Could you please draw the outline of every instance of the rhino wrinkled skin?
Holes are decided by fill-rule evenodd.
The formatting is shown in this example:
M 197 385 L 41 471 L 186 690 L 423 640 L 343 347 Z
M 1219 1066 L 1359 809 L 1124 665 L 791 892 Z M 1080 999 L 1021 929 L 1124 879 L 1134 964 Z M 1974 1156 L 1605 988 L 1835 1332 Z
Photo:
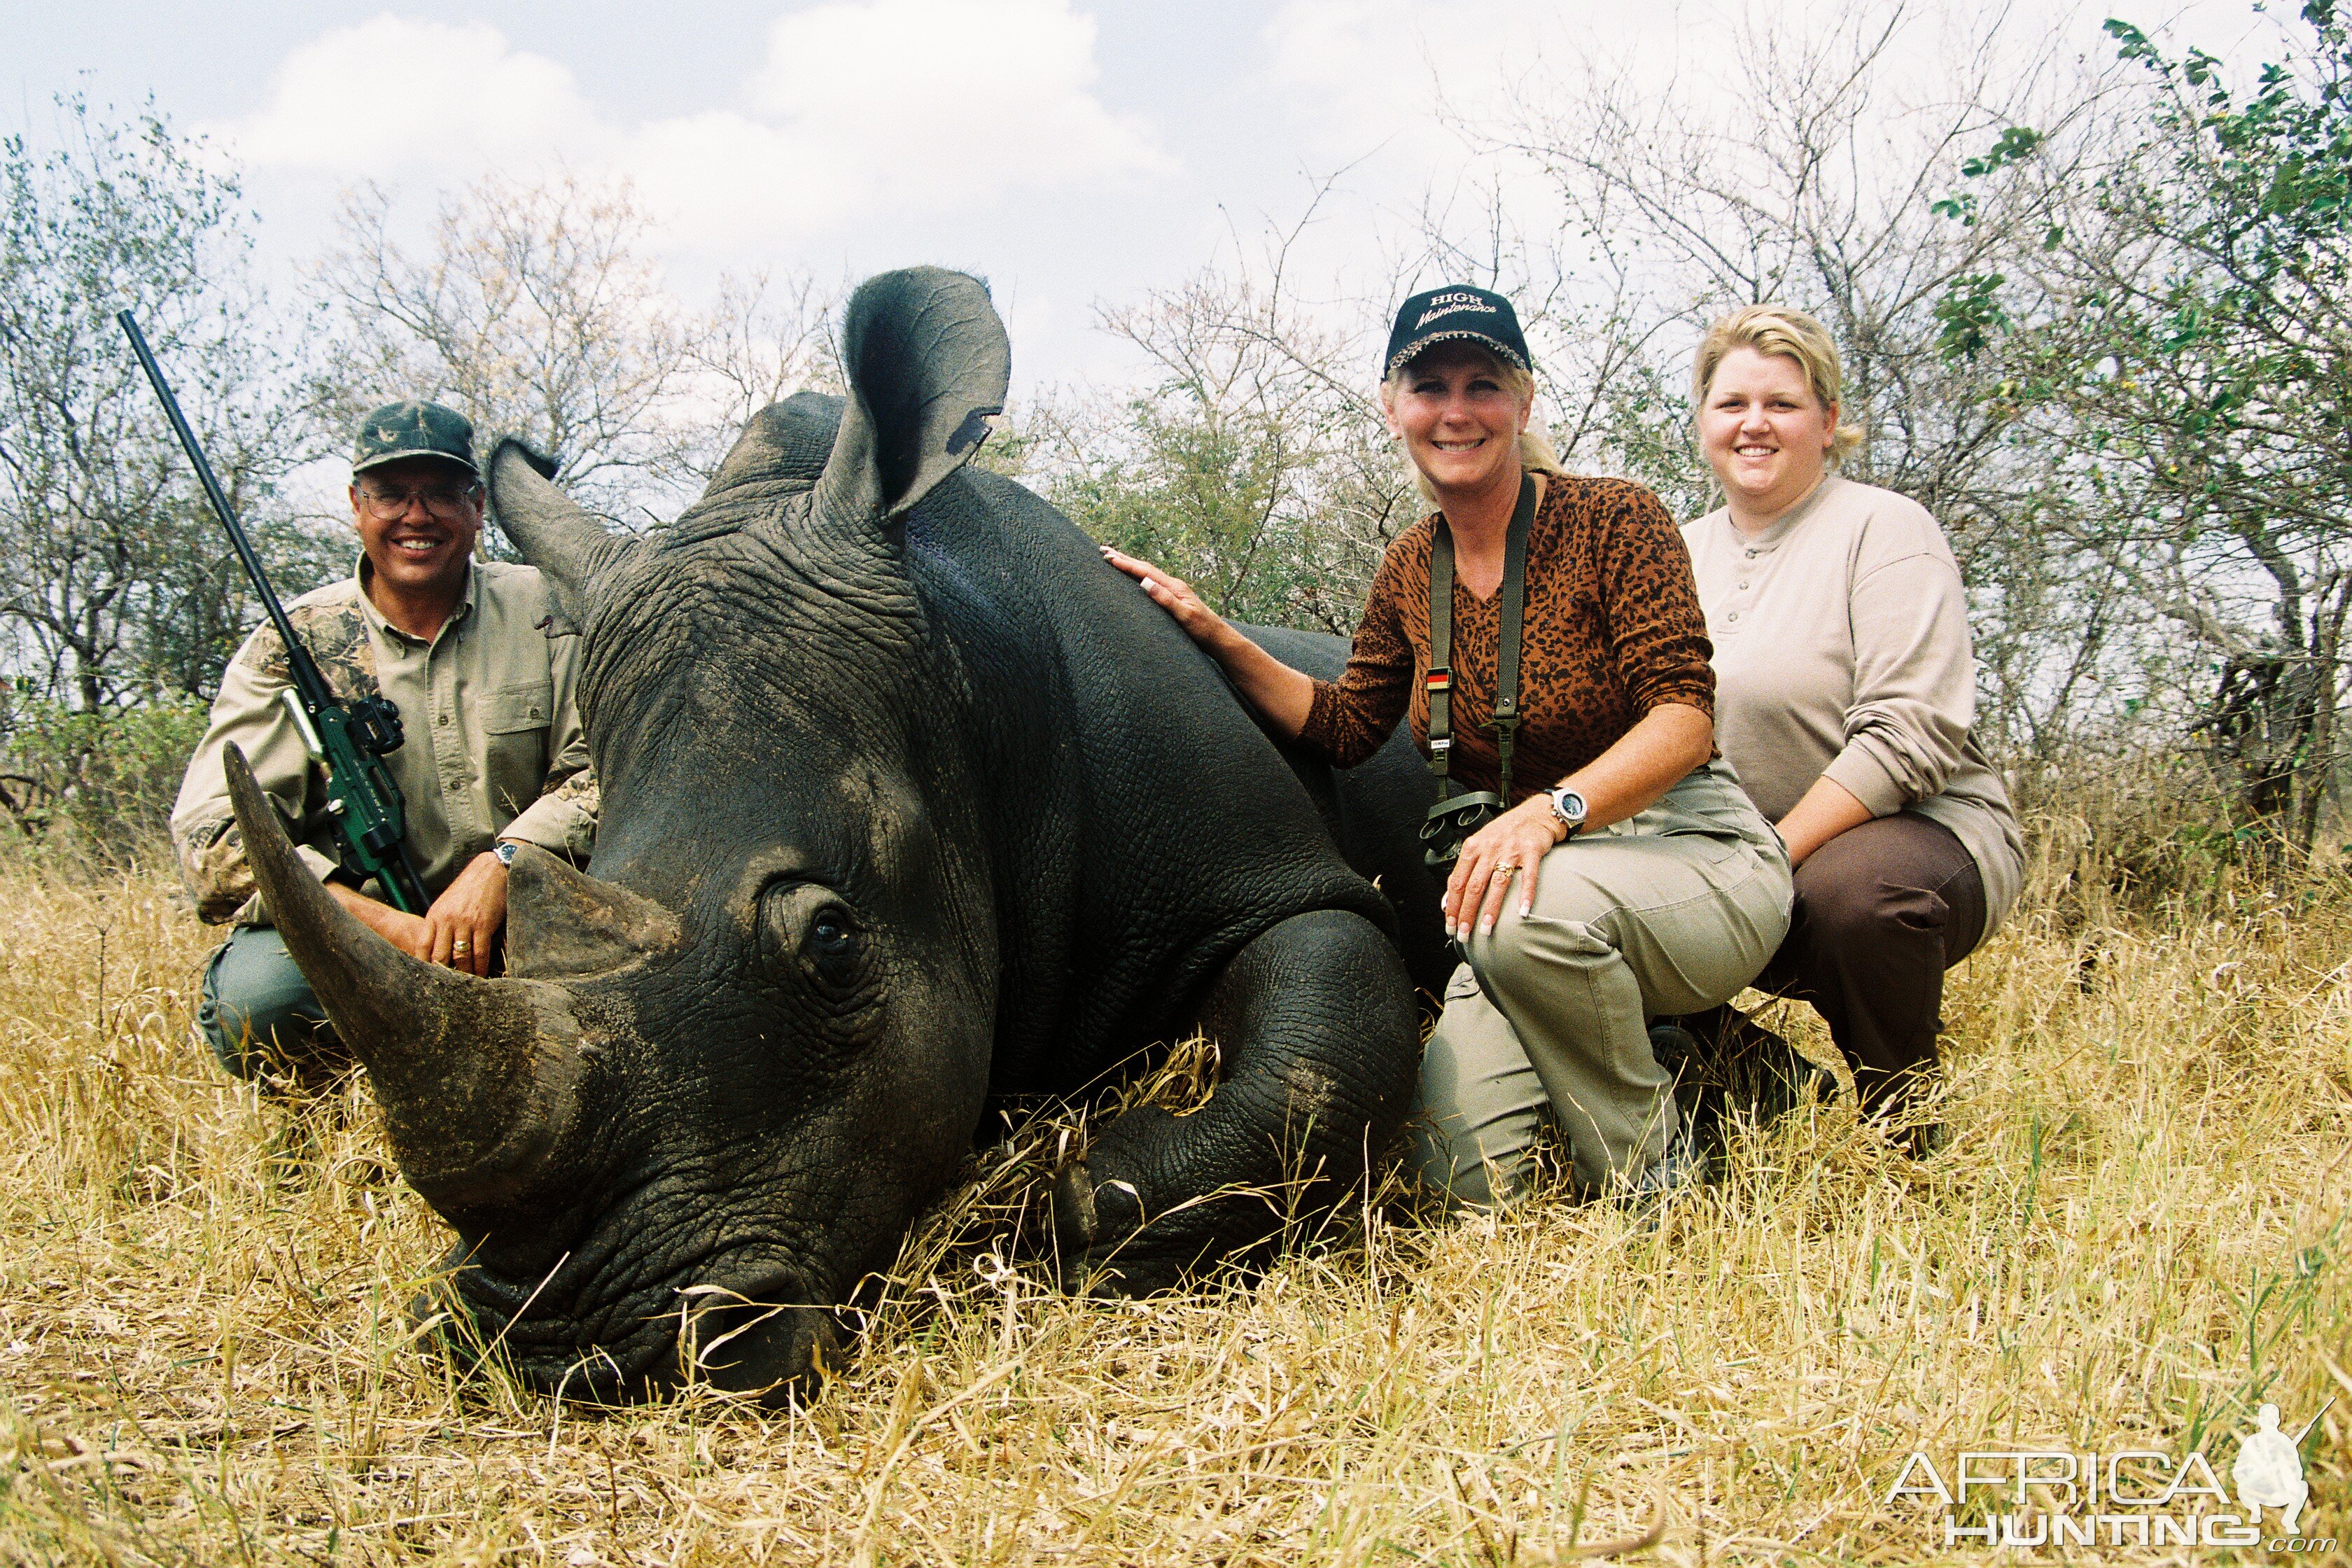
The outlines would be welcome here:
M 1260 1249 L 1286 1217 L 1340 1197 L 1400 1125 L 1419 1059 L 1414 984 L 1436 989 L 1445 963 L 1432 886 L 1411 838 L 1430 785 L 1402 742 L 1346 775 L 1284 758 L 1190 641 L 1057 512 L 1018 485 L 962 466 L 1003 402 L 1010 353 L 982 285 L 962 275 L 920 268 L 869 280 L 845 317 L 846 400 L 804 393 L 760 414 L 691 510 L 644 541 L 608 534 L 502 443 L 488 466 L 493 504 L 509 535 L 554 584 L 585 635 L 582 696 L 604 807 L 590 875 L 526 847 L 512 868 L 508 977 L 484 982 L 415 963 L 371 936 L 304 877 L 237 757 L 229 765 L 244 835 L 291 950 L 373 1079 L 404 1173 L 459 1235 L 443 1296 L 534 1385 L 589 1398 L 629 1397 L 695 1376 L 728 1389 L 786 1390 L 832 1342 L 833 1315 L 955 1173 L 993 1096 L 1076 1090 L 1201 1024 L 1221 1040 L 1225 1076 L 1206 1107 L 1185 1118 L 1140 1108 L 1110 1123 L 1056 1180 L 1053 1215 L 1065 1279 L 1131 1292 L 1166 1289 L 1205 1262 Z M 1262 633 L 1282 657 L 1329 675 L 1345 655 L 1337 639 Z

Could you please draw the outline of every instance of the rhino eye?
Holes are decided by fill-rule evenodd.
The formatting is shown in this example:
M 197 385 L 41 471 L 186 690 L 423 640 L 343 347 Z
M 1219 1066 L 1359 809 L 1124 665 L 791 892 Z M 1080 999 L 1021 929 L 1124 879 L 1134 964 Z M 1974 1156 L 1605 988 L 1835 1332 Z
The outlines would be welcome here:
M 822 983 L 834 989 L 845 989 L 856 979 L 860 945 L 857 934 L 845 911 L 836 907 L 821 910 L 812 921 L 803 946 L 803 955 Z
M 854 912 L 834 889 L 816 882 L 779 879 L 762 891 L 759 918 L 771 952 L 793 967 L 837 1003 L 851 1003 L 871 978 L 866 935 Z

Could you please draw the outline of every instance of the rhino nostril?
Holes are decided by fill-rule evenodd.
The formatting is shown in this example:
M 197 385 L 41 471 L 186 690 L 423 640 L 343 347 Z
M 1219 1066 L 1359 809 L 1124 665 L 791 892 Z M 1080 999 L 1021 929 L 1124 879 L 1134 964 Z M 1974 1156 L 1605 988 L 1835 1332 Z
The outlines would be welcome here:
M 845 1365 L 844 1341 L 832 1312 L 819 1308 L 738 1302 L 694 1313 L 677 1349 L 683 1382 L 701 1382 L 724 1392 L 758 1394 L 766 1403 L 782 1404 L 814 1391 L 815 1384 Z

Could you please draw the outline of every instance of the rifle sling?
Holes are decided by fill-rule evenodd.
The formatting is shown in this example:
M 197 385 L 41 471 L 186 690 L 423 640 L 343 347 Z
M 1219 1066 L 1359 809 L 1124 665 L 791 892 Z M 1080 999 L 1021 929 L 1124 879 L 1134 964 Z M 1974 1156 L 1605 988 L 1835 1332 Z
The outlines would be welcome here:
M 1508 805 L 1516 732 L 1520 721 L 1518 682 L 1523 626 L 1527 548 L 1538 496 L 1535 477 L 1523 473 L 1517 501 L 1507 533 L 1504 577 L 1499 591 L 1498 662 L 1494 712 L 1496 731 L 1501 799 Z M 1450 529 L 1442 512 L 1435 521 L 1430 583 L 1431 660 L 1426 682 L 1431 769 L 1439 780 L 1442 798 L 1455 793 L 1449 773 L 1452 736 L 1452 619 L 1454 555 Z

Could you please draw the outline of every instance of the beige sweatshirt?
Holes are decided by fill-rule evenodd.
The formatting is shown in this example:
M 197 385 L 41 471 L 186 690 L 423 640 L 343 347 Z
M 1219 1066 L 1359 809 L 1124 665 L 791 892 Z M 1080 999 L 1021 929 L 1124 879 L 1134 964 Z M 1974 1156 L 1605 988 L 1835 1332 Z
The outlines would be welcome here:
M 1766 817 L 1779 821 L 1825 775 L 1880 816 L 1908 808 L 1949 828 L 1969 851 L 1985 883 L 1988 936 L 2013 904 L 2022 885 L 2023 845 L 2003 784 L 1971 735 L 1976 676 L 1961 578 L 1948 541 L 1928 511 L 1906 497 L 1831 474 L 1813 494 L 1760 535 L 1743 538 L 1724 508 L 1685 527 L 1715 656 L 1717 744 Z

